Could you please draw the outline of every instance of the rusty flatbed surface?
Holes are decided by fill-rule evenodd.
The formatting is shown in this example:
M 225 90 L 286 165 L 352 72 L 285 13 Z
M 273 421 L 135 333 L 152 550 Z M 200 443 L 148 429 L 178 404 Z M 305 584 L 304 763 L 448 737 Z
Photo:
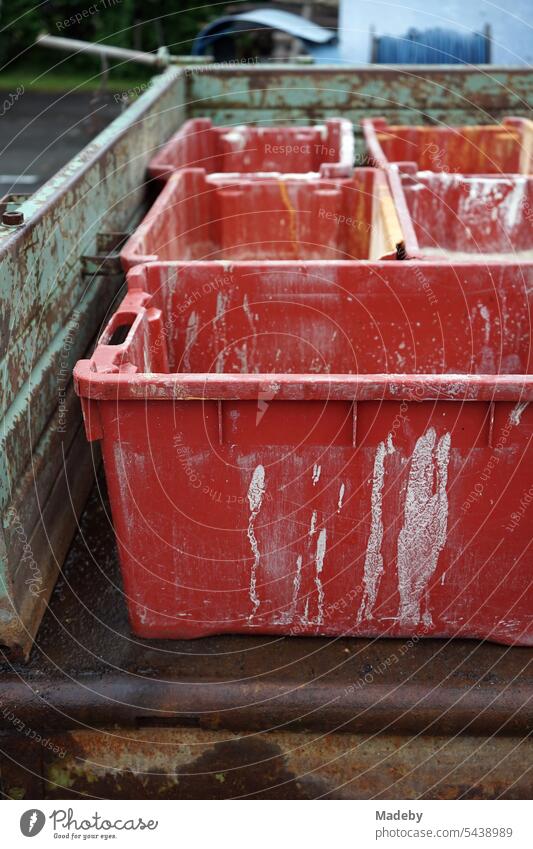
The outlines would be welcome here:
M 460 732 L 527 736 L 533 729 L 533 651 L 472 641 L 315 639 L 223 636 L 190 641 L 142 641 L 129 632 L 105 492 L 101 481 L 94 489 L 27 666 L 4 663 L 0 668 L 0 731 L 13 732 L 13 722 L 5 715 L 11 708 L 26 725 L 43 730 L 61 730 L 109 725 L 134 726 L 141 724 L 195 726 L 206 729 L 290 731 L 316 729 L 327 731 L 447 734 Z
M 112 727 L 97 731 L 82 730 L 49 734 L 43 746 L 31 744 L 20 734 L 3 744 L 6 754 L 2 764 L 0 783 L 7 798 L 48 799 L 232 799 L 236 798 L 283 799 L 531 799 L 531 742 L 526 738 L 457 735 L 450 738 L 428 735 L 361 734 L 272 731 L 252 733 L 192 728 L 141 728 L 136 730 Z

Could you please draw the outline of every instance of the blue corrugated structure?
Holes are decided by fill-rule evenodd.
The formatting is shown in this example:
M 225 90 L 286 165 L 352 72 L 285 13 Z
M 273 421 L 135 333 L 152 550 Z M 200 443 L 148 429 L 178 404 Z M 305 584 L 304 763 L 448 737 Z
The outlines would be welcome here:
M 475 33 L 464 34 L 451 30 L 436 28 L 421 31 L 411 27 L 405 36 L 384 36 L 376 38 L 373 60 L 380 64 L 462 64 L 477 65 L 490 63 L 490 38 L 484 33 Z

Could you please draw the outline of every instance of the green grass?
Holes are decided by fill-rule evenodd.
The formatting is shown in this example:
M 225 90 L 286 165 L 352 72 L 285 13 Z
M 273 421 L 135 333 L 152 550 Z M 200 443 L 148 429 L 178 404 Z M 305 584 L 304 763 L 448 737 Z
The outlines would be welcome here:
M 25 92 L 46 92 L 53 93 L 74 91 L 92 91 L 101 87 L 102 81 L 101 73 L 97 71 L 70 70 L 70 69 L 50 71 L 42 68 L 25 66 L 18 66 L 0 74 L 0 91 L 15 92 L 19 86 L 24 86 Z M 107 87 L 110 91 L 118 91 L 129 90 L 145 83 L 154 75 L 141 70 L 134 76 L 121 75 L 111 70 L 109 76 Z

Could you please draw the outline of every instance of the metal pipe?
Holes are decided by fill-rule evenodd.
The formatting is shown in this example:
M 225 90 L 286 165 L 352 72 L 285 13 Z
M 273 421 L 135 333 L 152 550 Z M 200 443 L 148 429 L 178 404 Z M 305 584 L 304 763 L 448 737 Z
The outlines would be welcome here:
M 93 55 L 135 62 L 146 65 L 159 68 L 168 66 L 171 60 L 170 56 L 166 48 L 162 48 L 156 54 L 103 44 L 89 42 L 81 40 L 59 37 L 45 33 L 38 36 L 35 43 L 40 46 L 72 52 L 78 52 Z

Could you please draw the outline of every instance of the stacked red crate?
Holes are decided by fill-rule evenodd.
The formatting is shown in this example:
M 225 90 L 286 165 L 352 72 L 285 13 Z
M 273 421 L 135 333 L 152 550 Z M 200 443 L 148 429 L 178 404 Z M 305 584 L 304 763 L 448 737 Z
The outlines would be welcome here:
M 387 187 L 387 169 L 361 168 L 348 175 L 296 174 L 290 157 L 291 174 L 227 174 L 186 167 L 167 179 L 160 197 L 123 252 L 129 291 L 102 336 L 92 359 L 77 364 L 74 383 L 82 399 L 88 438 L 101 440 L 132 628 L 143 637 L 192 637 L 225 632 L 317 635 L 476 637 L 527 645 L 533 644 L 531 567 L 527 510 L 533 498 L 530 481 L 533 381 L 531 374 L 531 300 L 533 263 L 527 261 L 407 259 L 399 225 L 405 210 L 394 209 Z M 495 240 L 499 222 L 489 214 L 487 223 Z M 198 148 L 198 157 L 219 154 Z

